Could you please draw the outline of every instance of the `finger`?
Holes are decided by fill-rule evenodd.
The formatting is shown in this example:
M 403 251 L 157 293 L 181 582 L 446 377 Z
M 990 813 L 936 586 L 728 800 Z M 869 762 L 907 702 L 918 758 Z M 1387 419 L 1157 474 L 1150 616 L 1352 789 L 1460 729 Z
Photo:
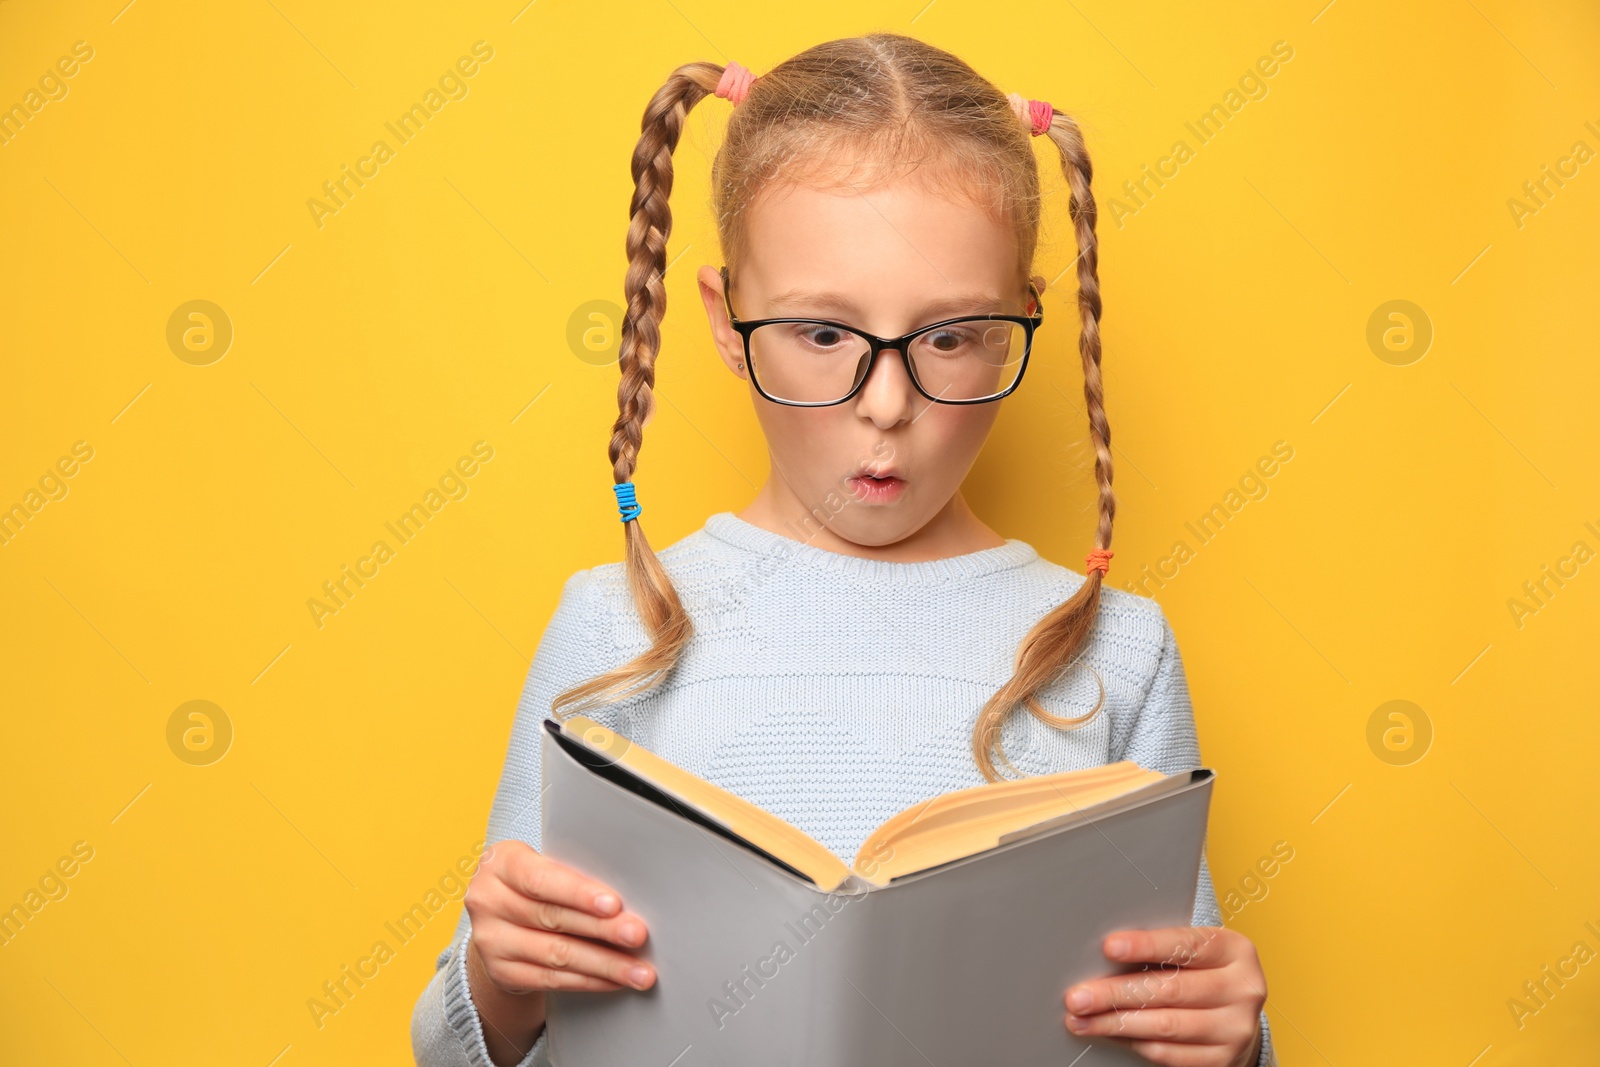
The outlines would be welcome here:
M 620 896 L 608 886 L 556 861 L 551 860 L 525 846 L 520 850 L 510 849 L 496 852 L 494 860 L 495 870 L 507 885 L 529 898 L 545 900 L 589 913 L 602 918 L 615 916 L 621 909 Z
M 1164 1007 L 1208 1008 L 1225 1006 L 1233 1001 L 1225 972 L 1215 969 L 1187 970 L 1154 969 L 1080 982 L 1069 988 L 1064 997 L 1066 1008 L 1075 1014 L 1084 1015 L 1115 1009 Z
M 570 972 L 554 970 L 520 960 L 497 959 L 492 961 L 485 959 L 484 971 L 496 987 L 510 993 L 522 995 L 535 992 L 561 991 L 606 992 L 623 988 L 602 978 Z
M 1103 942 L 1103 951 L 1108 958 L 1122 962 L 1144 962 L 1176 967 L 1215 967 L 1224 965 L 1232 959 L 1235 934 L 1225 928 L 1184 926 L 1149 930 L 1120 930 L 1107 935 Z
M 545 900 L 533 899 L 502 883 L 488 886 L 477 900 L 477 907 L 503 919 L 530 928 L 570 934 L 632 948 L 642 945 L 649 935 L 642 917 L 626 910 L 609 919 L 598 918 L 590 913 Z
M 1086 1016 L 1066 1015 L 1067 1029 L 1077 1035 L 1114 1036 L 1143 1040 L 1203 1045 L 1220 1045 L 1230 1036 L 1227 1013 L 1210 1009 L 1152 1008 L 1148 1009 L 1117 1010 Z
M 499 957 L 533 964 L 550 969 L 591 976 L 637 989 L 648 989 L 655 981 L 655 968 L 638 958 L 616 951 L 596 942 L 566 935 L 513 927 L 503 941 L 487 940 Z

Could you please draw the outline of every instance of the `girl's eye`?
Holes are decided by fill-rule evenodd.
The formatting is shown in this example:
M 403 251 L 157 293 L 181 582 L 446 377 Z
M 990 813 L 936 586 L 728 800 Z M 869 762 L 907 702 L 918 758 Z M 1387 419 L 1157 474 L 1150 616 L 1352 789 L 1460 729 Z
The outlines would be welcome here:
M 976 341 L 975 332 L 969 328 L 957 326 L 943 328 L 924 335 L 917 339 L 917 343 L 934 355 L 948 356 L 965 354 Z
M 821 324 L 813 325 L 796 325 L 795 330 L 796 338 L 812 348 L 825 349 L 837 347 L 850 336 L 847 332 L 837 327 Z

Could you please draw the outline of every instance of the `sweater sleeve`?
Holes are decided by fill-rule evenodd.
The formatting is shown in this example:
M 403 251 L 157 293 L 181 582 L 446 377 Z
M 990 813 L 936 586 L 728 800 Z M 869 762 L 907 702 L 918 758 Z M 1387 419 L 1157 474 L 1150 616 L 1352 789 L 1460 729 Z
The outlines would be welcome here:
M 540 846 L 541 736 L 543 720 L 549 716 L 552 699 L 563 690 L 604 671 L 591 572 L 582 570 L 569 578 L 531 663 L 516 712 L 501 776 L 488 818 L 485 844 L 512 839 L 523 841 L 537 850 Z M 471 932 L 470 917 L 463 906 L 452 941 L 437 957 L 436 971 L 414 1006 L 411 1033 L 416 1067 L 493 1067 L 483 1035 L 483 1023 L 471 998 L 466 969 L 466 948 Z M 516 1067 L 550 1067 L 545 1030 Z
M 1197 733 L 1181 655 L 1171 625 L 1162 615 L 1163 640 L 1156 670 L 1143 702 L 1125 736 L 1125 744 L 1112 760 L 1131 759 L 1143 767 L 1171 774 L 1201 767 Z M 1207 860 L 1203 849 L 1191 926 L 1222 926 L 1222 918 Z M 1264 1009 L 1260 1020 L 1262 1046 L 1256 1067 L 1276 1067 L 1269 1025 Z

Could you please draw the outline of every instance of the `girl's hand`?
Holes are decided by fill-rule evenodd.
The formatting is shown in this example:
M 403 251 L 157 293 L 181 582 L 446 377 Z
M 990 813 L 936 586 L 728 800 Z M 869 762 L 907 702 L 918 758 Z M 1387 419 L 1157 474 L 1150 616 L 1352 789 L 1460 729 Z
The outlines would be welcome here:
M 648 931 L 639 915 L 623 911 L 619 895 L 605 885 L 569 867 L 544 857 L 522 841 L 509 840 L 496 843 L 484 854 L 463 901 L 472 923 L 469 949 L 480 958 L 484 975 L 502 992 L 517 995 L 554 990 L 609 991 L 627 986 L 644 990 L 654 982 L 654 969 L 634 956 L 599 943 L 608 942 L 626 948 L 643 945 Z
M 483 1025 L 482 1032 L 491 1061 L 498 1065 L 519 1064 L 538 1037 L 546 1022 L 545 993 L 551 990 L 610 991 L 626 985 L 643 990 L 655 982 L 655 969 L 626 953 L 605 946 L 602 940 L 626 947 L 642 946 L 648 933 L 641 917 L 622 909 L 619 895 L 603 884 L 543 856 L 523 842 L 506 839 L 486 849 L 463 900 L 472 924 L 466 962 L 469 991 Z
M 1076 1035 L 1102 1035 L 1126 1040 L 1137 1053 L 1153 1062 L 1178 1067 L 1254 1067 L 1260 1054 L 1260 1013 L 1266 998 L 1266 982 L 1253 943 L 1243 935 L 1225 928 L 1188 926 L 1151 930 L 1119 930 L 1107 936 L 1102 945 L 1107 958 L 1120 962 L 1141 962 L 1153 965 L 1153 969 L 1077 983 L 1065 992 L 1067 1028 Z

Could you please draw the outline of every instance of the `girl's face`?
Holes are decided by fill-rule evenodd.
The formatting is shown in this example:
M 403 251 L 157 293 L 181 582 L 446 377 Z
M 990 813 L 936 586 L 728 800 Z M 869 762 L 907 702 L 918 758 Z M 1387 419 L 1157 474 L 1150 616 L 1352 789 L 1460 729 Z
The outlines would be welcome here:
M 922 326 L 968 313 L 1033 314 L 1026 283 L 1016 270 L 1018 251 L 1012 228 L 971 203 L 954 201 L 905 179 L 861 193 L 788 185 L 761 195 L 748 217 L 749 250 L 733 276 L 733 312 L 742 320 L 787 316 L 830 319 L 879 336 L 900 336 Z M 819 546 L 850 553 L 852 547 L 883 546 L 913 538 L 921 553 L 948 554 L 1004 543 L 968 511 L 959 489 L 998 415 L 1001 401 L 972 405 L 935 404 L 912 385 L 900 350 L 885 349 L 859 393 L 846 403 L 811 409 L 775 404 L 748 386 L 771 456 L 772 475 L 743 518 L 776 531 L 801 529 Z M 719 355 L 732 373 L 748 382 L 742 339 L 729 323 L 718 267 L 702 266 L 697 276 Z M 894 479 L 884 486 L 857 478 L 863 469 Z

